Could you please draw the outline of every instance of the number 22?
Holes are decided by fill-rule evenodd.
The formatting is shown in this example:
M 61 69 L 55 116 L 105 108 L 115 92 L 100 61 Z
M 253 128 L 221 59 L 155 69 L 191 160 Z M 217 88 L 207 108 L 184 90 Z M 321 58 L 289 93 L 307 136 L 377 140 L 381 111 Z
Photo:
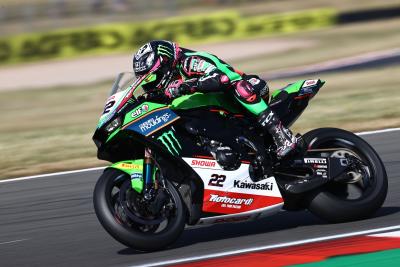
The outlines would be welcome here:
M 226 177 L 225 175 L 212 174 L 208 184 L 210 186 L 224 187 L 223 186 L 224 181 L 225 183 Z

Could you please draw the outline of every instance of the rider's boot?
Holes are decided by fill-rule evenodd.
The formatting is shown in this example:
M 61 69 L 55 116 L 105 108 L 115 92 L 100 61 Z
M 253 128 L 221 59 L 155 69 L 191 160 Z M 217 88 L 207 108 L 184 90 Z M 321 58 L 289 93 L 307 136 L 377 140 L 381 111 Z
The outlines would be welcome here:
M 274 141 L 277 147 L 276 154 L 279 159 L 283 158 L 293 153 L 298 145 L 299 140 L 297 139 L 289 129 L 285 127 L 275 113 L 274 113 L 269 107 L 258 116 L 258 121 L 263 128 L 271 134 Z

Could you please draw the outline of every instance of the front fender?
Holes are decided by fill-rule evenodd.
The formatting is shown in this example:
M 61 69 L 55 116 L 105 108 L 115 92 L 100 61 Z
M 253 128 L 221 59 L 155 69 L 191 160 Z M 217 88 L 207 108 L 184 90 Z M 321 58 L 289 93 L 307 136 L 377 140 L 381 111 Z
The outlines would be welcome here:
M 142 159 L 139 159 L 135 160 L 130 160 L 120 161 L 115 163 L 108 167 L 106 168 L 108 169 L 110 168 L 119 170 L 127 174 L 131 177 L 131 185 L 133 189 L 139 193 L 143 191 L 144 184 L 143 175 L 143 170 L 144 170 L 143 166 L 144 160 Z

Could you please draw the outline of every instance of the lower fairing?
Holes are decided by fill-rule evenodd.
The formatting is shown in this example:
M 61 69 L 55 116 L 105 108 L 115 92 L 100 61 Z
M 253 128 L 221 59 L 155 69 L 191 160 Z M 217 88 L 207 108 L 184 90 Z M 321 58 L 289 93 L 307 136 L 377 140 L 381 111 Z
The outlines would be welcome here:
M 227 220 L 245 220 L 260 216 L 267 212 L 275 212 L 280 210 L 284 202 L 276 181 L 273 176 L 258 182 L 253 182 L 250 177 L 249 170 L 250 165 L 247 163 L 242 163 L 238 169 L 233 171 L 227 171 L 222 169 L 214 159 L 183 158 L 186 163 L 200 176 L 204 184 L 203 205 L 201 210 L 205 213 L 214 213 L 223 215 L 201 219 L 202 223 L 221 220 L 220 222 Z M 235 215 L 233 216 L 226 216 L 224 215 Z

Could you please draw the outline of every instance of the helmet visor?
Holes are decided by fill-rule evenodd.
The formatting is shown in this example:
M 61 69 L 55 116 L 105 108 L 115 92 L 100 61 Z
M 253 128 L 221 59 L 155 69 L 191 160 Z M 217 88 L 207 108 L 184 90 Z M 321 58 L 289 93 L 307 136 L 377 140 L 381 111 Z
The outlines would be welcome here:
M 142 75 L 149 72 L 151 70 L 155 63 L 155 54 L 156 53 L 153 52 L 149 53 L 140 57 L 141 58 L 135 58 L 134 63 L 134 71 L 136 75 Z

